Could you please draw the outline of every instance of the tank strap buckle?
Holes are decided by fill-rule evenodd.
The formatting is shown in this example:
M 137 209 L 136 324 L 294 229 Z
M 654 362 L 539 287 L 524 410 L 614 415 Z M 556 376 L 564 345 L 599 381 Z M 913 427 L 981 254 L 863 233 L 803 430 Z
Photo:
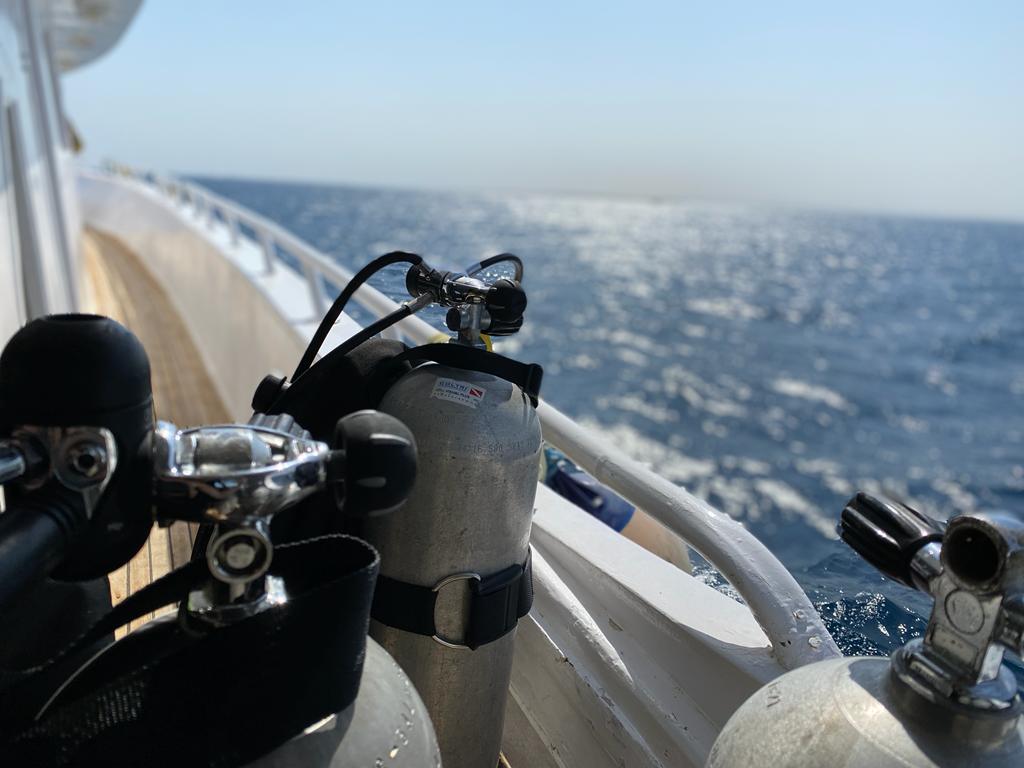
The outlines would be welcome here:
M 531 555 L 529 549 L 526 560 L 522 565 L 516 564 L 494 574 L 483 576 L 474 572 L 460 572 L 442 578 L 432 587 L 421 586 L 380 575 L 376 587 L 371 615 L 373 619 L 393 628 L 430 637 L 443 646 L 454 649 L 471 650 L 495 641 L 512 631 L 520 619 L 528 613 L 533 603 Z M 458 581 L 470 581 L 470 598 L 465 635 L 461 643 L 438 634 L 434 614 L 438 593 L 447 586 Z
M 457 581 L 472 580 L 477 584 L 481 583 L 481 578 L 480 574 L 473 572 L 460 573 L 452 574 L 443 578 L 436 583 L 432 589 L 435 595 L 448 585 Z M 467 644 L 460 643 L 443 637 L 437 633 L 435 624 L 435 631 L 431 636 L 433 640 L 448 648 L 470 650 L 471 646 Z

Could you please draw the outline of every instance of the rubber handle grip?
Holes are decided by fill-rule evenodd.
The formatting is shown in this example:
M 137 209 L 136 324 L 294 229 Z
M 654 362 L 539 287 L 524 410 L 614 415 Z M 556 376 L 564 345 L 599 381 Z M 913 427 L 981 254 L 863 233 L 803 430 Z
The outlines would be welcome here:
M 842 512 L 839 530 L 842 540 L 885 575 L 908 586 L 916 588 L 912 575 L 911 564 L 915 554 L 929 542 L 941 542 L 944 531 L 943 524 L 901 503 L 860 492 L 846 504 Z

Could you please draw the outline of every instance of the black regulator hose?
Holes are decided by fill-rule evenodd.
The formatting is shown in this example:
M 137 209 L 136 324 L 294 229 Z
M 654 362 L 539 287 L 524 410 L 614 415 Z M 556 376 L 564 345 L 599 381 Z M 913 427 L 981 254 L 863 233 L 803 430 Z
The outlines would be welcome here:
M 376 258 L 360 270 L 346 285 L 325 315 L 313 336 L 292 376 L 293 382 L 312 366 L 331 329 L 337 321 L 351 297 L 372 275 L 384 268 L 396 263 L 408 263 L 415 266 L 422 262 L 422 258 L 418 255 L 400 251 L 394 251 Z M 368 335 L 362 336 L 368 331 L 398 313 L 396 312 L 369 326 L 357 335 L 361 339 L 352 345 L 353 348 L 382 329 Z M 403 315 L 383 325 L 385 328 L 401 319 Z
M 361 344 L 412 314 L 414 310 L 412 306 L 404 303 L 400 308 L 360 330 L 340 344 L 332 351 L 332 355 L 342 356 L 346 355 Z
M 524 274 L 524 268 L 522 260 L 516 255 L 509 253 L 502 253 L 483 260 L 477 264 L 467 268 L 466 273 L 468 276 L 472 276 L 490 267 L 500 263 L 513 263 L 515 271 L 513 279 L 518 283 L 522 282 Z
M 10 603 L 48 575 L 63 561 L 71 545 L 89 521 L 80 495 L 62 486 L 54 480 L 47 485 L 35 493 L 28 494 L 0 515 L 0 612 L 7 608 Z

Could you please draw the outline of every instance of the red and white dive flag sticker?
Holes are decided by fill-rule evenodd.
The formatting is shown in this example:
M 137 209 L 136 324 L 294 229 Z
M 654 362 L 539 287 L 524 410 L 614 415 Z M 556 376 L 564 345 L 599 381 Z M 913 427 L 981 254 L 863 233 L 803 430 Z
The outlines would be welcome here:
M 432 397 L 453 402 L 468 407 L 475 408 L 483 399 L 486 393 L 486 389 L 466 382 L 448 378 L 438 378 L 431 393 Z

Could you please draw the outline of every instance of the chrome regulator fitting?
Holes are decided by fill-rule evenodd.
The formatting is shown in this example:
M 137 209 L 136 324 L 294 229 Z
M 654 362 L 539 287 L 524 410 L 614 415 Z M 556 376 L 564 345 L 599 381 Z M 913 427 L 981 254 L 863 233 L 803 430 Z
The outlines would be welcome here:
M 154 498 L 159 499 L 158 514 L 159 518 L 210 523 L 217 525 L 205 553 L 212 581 L 205 589 L 190 596 L 189 611 L 217 623 L 236 619 L 239 611 L 250 614 L 261 609 L 276 589 L 265 576 L 274 557 L 269 528 L 273 515 L 326 487 L 331 452 L 326 444 L 315 440 L 288 415 L 266 416 L 257 413 L 247 425 L 220 425 L 181 430 L 166 422 L 159 422 L 153 436 Z
M 467 346 L 486 347 L 481 334 L 493 336 L 512 335 L 522 327 L 527 298 L 522 288 L 523 268 L 521 260 L 512 254 L 499 254 L 467 268 L 465 272 L 449 272 L 433 269 L 425 262 L 416 263 L 406 274 L 406 288 L 414 299 L 428 298 L 430 302 L 449 308 L 446 318 L 446 326 L 458 334 L 454 341 Z M 497 265 L 506 263 L 514 266 L 514 278 L 482 279 L 485 271 Z
M 348 414 L 336 423 L 333 445 L 316 440 L 288 414 L 268 415 L 256 413 L 246 425 L 222 425 L 179 430 L 172 424 L 160 422 L 151 438 L 150 454 L 153 459 L 153 495 L 157 519 L 162 523 L 178 520 L 215 525 L 204 555 L 211 577 L 202 589 L 189 594 L 188 614 L 215 625 L 231 623 L 287 599 L 282 580 L 270 574 L 274 550 L 270 535 L 273 516 L 321 491 L 331 490 L 336 508 L 351 517 L 386 514 L 403 503 L 416 475 L 416 444 L 409 430 L 394 418 L 370 409 Z

